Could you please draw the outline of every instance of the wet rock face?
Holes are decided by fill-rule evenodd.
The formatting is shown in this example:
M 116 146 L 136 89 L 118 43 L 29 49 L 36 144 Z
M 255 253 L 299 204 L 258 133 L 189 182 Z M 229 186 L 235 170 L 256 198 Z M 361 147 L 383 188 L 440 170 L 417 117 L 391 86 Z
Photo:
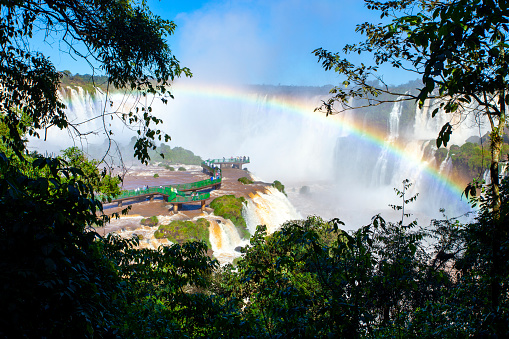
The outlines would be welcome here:
M 237 248 L 236 246 L 234 250 L 237 252 L 241 252 L 242 247 L 241 246 L 237 246 Z

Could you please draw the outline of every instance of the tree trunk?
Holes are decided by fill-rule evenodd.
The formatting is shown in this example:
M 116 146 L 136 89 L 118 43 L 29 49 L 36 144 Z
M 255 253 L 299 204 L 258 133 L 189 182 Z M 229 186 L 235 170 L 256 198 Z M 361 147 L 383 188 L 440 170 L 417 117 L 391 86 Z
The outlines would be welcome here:
M 493 130 L 491 134 L 491 159 L 490 174 L 492 185 L 491 199 L 492 213 L 492 254 L 493 258 L 491 270 L 491 301 L 492 311 L 495 315 L 495 329 L 497 334 L 501 334 L 501 319 L 499 319 L 498 310 L 501 290 L 500 283 L 500 277 L 502 268 L 500 248 L 501 244 L 501 238 L 504 234 L 503 225 L 501 224 L 500 217 L 501 200 L 500 193 L 499 163 L 500 159 L 500 155 L 503 143 L 503 136 L 506 122 L 505 119 L 505 91 L 502 89 L 499 98 L 500 113 L 497 126 Z

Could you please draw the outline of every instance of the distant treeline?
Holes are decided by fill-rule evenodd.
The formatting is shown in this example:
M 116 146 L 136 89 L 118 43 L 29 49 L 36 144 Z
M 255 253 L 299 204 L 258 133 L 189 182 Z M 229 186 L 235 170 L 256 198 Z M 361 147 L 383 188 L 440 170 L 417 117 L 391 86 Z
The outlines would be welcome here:
M 448 156 L 452 163 L 452 175 L 455 177 L 459 176 L 468 180 L 475 178 L 479 178 L 482 179 L 485 172 L 490 168 L 491 162 L 491 154 L 488 141 L 483 143 L 484 144 L 468 142 L 460 146 L 456 145 L 451 145 L 449 149 L 443 148 L 438 149 L 435 153 L 435 158 L 438 167 Z M 507 161 L 509 156 L 509 146 L 506 139 L 501 151 L 501 161 Z
M 60 73 L 62 74 L 61 81 L 61 87 L 81 87 L 88 92 L 95 93 L 95 88 L 100 88 L 105 91 L 107 87 L 108 77 L 106 76 L 94 75 L 86 74 L 82 75 L 78 74 L 73 75 L 70 71 L 66 70 Z
M 154 151 L 151 151 L 150 154 L 151 162 L 158 162 L 169 165 L 174 164 L 196 165 L 200 165 L 203 160 L 200 156 L 195 155 L 192 151 L 185 149 L 181 147 L 174 147 L 173 149 L 169 146 L 163 143 Z

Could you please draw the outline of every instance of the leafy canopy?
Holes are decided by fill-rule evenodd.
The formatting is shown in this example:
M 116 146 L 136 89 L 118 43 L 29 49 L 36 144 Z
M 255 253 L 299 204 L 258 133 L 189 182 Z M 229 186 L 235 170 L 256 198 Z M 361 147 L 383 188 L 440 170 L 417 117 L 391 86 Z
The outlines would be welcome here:
M 138 91 L 144 96 L 148 94 L 160 95 L 164 103 L 172 95 L 167 90 L 171 81 L 183 74 L 187 76 L 192 75 L 187 67 L 182 68 L 170 49 L 166 39 L 175 29 L 175 23 L 160 18 L 149 11 L 145 1 L 128 2 L 115 0 L 53 1 L 16 1 L 0 1 L 0 27 L 0 80 L 2 87 L 0 94 L 0 112 L 3 121 L 9 129 L 11 139 L 3 138 L 19 155 L 24 149 L 23 135 L 38 136 L 42 129 L 46 134 L 49 127 L 68 128 L 79 136 L 88 132 L 79 130 L 79 123 L 70 122 L 58 97 L 61 74 L 56 71 L 49 58 L 31 48 L 31 40 L 35 32 L 42 31 L 49 35 L 54 34 L 61 38 L 69 53 L 82 58 L 92 66 L 99 65 L 93 69 L 108 76 L 108 84 L 113 87 Z M 135 125 L 139 136 L 134 148 L 135 154 L 143 163 L 148 159 L 147 148 L 154 148 L 153 138 L 169 140 L 169 136 L 150 126 L 158 124 L 162 121 L 152 115 L 150 107 L 145 107 L 118 116 L 127 125 Z M 30 124 L 20 124 L 24 116 L 28 117 Z M 85 46 L 85 54 L 77 46 Z M 112 131 L 105 131 L 108 136 Z
M 365 0 L 368 9 L 379 11 L 381 18 L 391 22 L 377 24 L 366 22 L 358 25 L 356 31 L 361 33 L 367 38 L 358 44 L 346 45 L 343 49 L 343 54 L 370 54 L 373 58 L 373 65 L 362 64 L 355 65 L 338 53 L 333 53 L 321 48 L 313 51 L 326 70 L 332 70 L 346 76 L 342 86 L 336 86 L 330 91 L 334 95 L 319 108 L 329 114 L 352 108 L 348 103 L 349 98 L 366 100 L 360 105 L 378 105 L 384 102 L 391 102 L 405 100 L 417 100 L 420 106 L 424 105 L 426 99 L 434 99 L 440 102 L 440 108 L 445 112 L 470 112 L 486 114 L 490 120 L 500 118 L 506 110 L 496 97 L 507 88 L 508 74 L 508 59 L 506 38 L 508 31 L 507 3 L 503 1 L 489 1 L 467 0 L 441 1 L 417 0 L 383 1 Z M 422 83 L 417 94 L 391 92 L 378 73 L 379 67 L 385 64 L 412 72 L 421 78 Z M 437 137 L 437 146 L 446 145 L 452 132 L 452 124 L 445 124 Z M 393 94 L 393 99 L 378 99 L 381 93 Z M 509 101 L 509 96 L 503 95 L 500 99 L 502 103 Z M 439 111 L 438 107 L 431 115 L 435 116 Z M 493 129 L 497 124 L 492 122 Z

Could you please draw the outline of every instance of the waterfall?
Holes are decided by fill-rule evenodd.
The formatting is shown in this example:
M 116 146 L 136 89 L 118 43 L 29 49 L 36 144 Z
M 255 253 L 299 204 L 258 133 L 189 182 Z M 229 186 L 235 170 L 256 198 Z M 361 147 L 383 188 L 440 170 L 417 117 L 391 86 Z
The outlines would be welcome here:
M 273 187 L 266 187 L 266 193 L 259 192 L 255 194 L 251 194 L 246 205 L 243 209 L 243 216 L 246 221 L 248 229 L 252 235 L 254 234 L 258 225 L 267 225 L 267 232 L 270 234 L 279 229 L 281 225 L 287 221 L 292 220 L 302 219 L 302 217 L 290 202 L 285 195 Z
M 260 192 L 253 194 L 246 200 L 246 204 L 243 208 L 242 214 L 245 220 L 250 233 L 254 234 L 258 225 L 266 225 L 268 233 L 270 234 L 278 230 L 283 223 L 289 220 L 301 219 L 302 217 L 283 194 L 273 187 L 268 187 L 265 193 Z M 241 256 L 240 252 L 234 250 L 238 247 L 247 245 L 249 242 L 239 236 L 237 229 L 230 220 L 214 216 L 207 216 L 210 223 L 209 232 L 209 237 L 214 255 L 221 263 L 232 262 L 235 258 Z
M 453 132 L 450 139 L 450 144 L 463 145 L 469 137 L 476 136 L 481 137 L 490 130 L 490 126 L 487 120 L 477 111 L 474 102 L 464 108 L 471 111 L 464 113 L 460 110 L 450 113 L 446 113 L 440 106 L 440 101 L 427 99 L 421 109 L 416 105 L 414 125 L 414 137 L 417 139 L 436 139 L 440 130 L 446 123 L 450 123 L 453 127 Z M 438 111 L 433 118 L 432 114 L 436 108 Z
M 394 104 L 389 116 L 389 134 L 387 137 L 381 152 L 378 158 L 373 171 L 372 184 L 375 187 L 388 184 L 391 176 L 387 169 L 389 160 L 388 155 L 388 149 L 394 142 L 399 136 L 399 123 L 402 111 L 401 110 L 402 102 L 397 100 Z
M 210 223 L 209 232 L 209 239 L 211 243 L 212 250 L 214 251 L 214 256 L 222 263 L 232 262 L 235 258 L 240 256 L 240 252 L 234 250 L 239 246 L 244 246 L 248 244 L 248 241 L 241 238 L 235 226 L 230 220 L 215 217 L 213 218 L 208 218 Z
M 295 87 L 259 86 L 228 88 L 195 84 L 176 83 L 172 88 L 175 99 L 164 106 L 158 98 L 147 98 L 155 116 L 164 120 L 161 130 L 171 136 L 170 147 L 182 146 L 205 158 L 221 158 L 226 155 L 250 155 L 249 171 L 266 181 L 279 180 L 284 183 L 292 182 L 295 188 L 315 184 L 323 188 L 322 193 L 306 197 L 310 204 L 318 204 L 321 210 L 328 209 L 333 216 L 352 216 L 351 222 L 357 226 L 369 220 L 373 214 L 385 211 L 394 196 L 393 187 L 400 187 L 402 180 L 410 178 L 416 191 L 421 193 L 416 205 L 424 215 L 435 216 L 440 204 L 452 204 L 460 198 L 451 196 L 450 189 L 425 172 L 432 162 L 430 140 L 435 140 L 444 122 L 455 123 L 451 142 L 460 145 L 470 136 L 480 134 L 475 115 L 444 114 L 441 110 L 434 118 L 430 116 L 439 103 L 427 100 L 422 109 L 410 102 L 397 102 L 392 105 L 381 105 L 373 108 L 346 112 L 328 117 L 313 110 L 329 97 L 327 90 Z M 61 92 L 72 122 L 84 121 L 98 115 L 105 109 L 107 114 L 124 113 L 146 104 L 139 96 L 117 93 L 107 96 L 103 92 L 89 93 L 79 88 L 67 88 Z M 249 230 L 253 231 L 257 224 L 266 222 L 276 229 L 275 215 L 287 213 L 273 208 L 268 218 L 252 211 L 270 210 L 269 205 L 282 203 L 273 200 L 277 193 L 272 193 L 267 197 L 262 193 L 248 201 L 246 212 Z M 105 140 L 104 124 L 113 130 L 115 140 L 125 144 L 136 134 L 116 119 L 94 120 L 85 128 L 93 132 L 86 141 L 100 146 Z M 31 146 L 42 152 L 46 149 L 57 151 L 73 144 L 65 132 L 49 131 L 47 143 L 29 141 Z M 434 169 L 442 174 L 447 173 L 447 165 L 444 169 Z M 355 101 L 350 101 L 349 106 L 355 106 Z M 481 132 L 488 128 L 482 125 Z

